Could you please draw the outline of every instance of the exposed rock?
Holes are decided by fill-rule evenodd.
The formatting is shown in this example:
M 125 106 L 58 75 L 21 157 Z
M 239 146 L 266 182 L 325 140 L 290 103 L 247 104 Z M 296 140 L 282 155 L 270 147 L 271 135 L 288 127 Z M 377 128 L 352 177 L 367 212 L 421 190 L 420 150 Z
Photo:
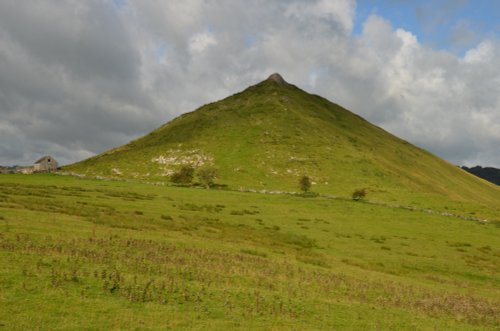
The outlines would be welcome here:
M 274 73 L 270 75 L 267 80 L 270 81 L 272 81 L 280 85 L 286 85 L 288 84 L 279 73 Z

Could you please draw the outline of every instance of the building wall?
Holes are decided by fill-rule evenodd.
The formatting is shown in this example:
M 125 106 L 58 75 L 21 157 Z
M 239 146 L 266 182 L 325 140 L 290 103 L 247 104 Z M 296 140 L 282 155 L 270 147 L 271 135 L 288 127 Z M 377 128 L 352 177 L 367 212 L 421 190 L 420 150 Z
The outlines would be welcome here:
M 44 171 L 53 171 L 57 170 L 58 163 L 52 158 L 46 158 L 41 161 L 41 162 L 34 165 L 34 170 L 43 172 Z M 50 163 L 49 161 L 50 159 Z

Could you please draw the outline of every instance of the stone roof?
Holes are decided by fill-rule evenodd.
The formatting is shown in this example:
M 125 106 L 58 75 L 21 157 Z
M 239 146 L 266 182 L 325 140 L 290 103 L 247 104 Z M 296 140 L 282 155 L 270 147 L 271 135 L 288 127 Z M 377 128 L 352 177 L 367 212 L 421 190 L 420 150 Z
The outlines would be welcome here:
M 43 162 L 48 159 L 54 160 L 54 158 L 50 156 L 43 156 L 43 157 L 36 161 L 35 164 L 38 164 Z

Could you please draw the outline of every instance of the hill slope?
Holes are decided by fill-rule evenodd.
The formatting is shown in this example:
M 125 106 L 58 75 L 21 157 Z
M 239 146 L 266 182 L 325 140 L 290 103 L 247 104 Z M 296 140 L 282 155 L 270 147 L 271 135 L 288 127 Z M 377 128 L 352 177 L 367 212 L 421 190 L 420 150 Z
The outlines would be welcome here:
M 367 187 L 371 197 L 385 201 L 414 202 L 421 196 L 446 197 L 456 201 L 475 201 L 494 206 L 500 197 L 500 191 L 497 187 L 475 177 L 437 157 L 396 137 L 336 104 L 316 95 L 309 94 L 293 85 L 286 83 L 279 75 L 274 74 L 264 81 L 223 100 L 205 105 L 193 112 L 182 115 L 141 138 L 97 156 L 66 167 L 65 170 L 88 175 L 124 178 L 134 178 L 151 181 L 167 181 L 168 176 L 185 164 L 191 164 L 196 167 L 209 164 L 218 167 L 220 175 L 219 183 L 226 184 L 231 188 L 247 188 L 273 190 L 297 190 L 297 183 L 300 176 L 306 174 L 312 178 L 314 191 L 324 193 L 347 196 L 356 188 Z

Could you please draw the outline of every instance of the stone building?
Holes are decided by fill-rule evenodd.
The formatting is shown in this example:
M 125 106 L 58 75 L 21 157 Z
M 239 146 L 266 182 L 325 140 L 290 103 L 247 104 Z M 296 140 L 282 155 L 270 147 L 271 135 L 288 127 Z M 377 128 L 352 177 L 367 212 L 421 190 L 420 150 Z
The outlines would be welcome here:
M 56 171 L 58 167 L 58 163 L 57 162 L 53 157 L 49 156 L 44 156 L 34 163 L 33 167 L 33 171 L 36 172 L 49 172 Z

